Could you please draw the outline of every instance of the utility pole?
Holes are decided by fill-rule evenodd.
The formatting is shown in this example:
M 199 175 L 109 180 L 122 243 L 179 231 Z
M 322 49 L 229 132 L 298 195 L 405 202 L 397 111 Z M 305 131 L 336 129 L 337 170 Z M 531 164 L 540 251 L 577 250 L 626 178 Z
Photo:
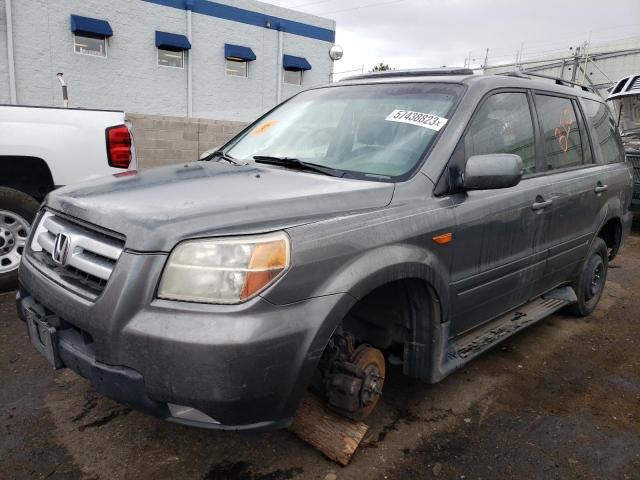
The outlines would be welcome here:
M 586 40 L 583 46 L 583 55 L 584 61 L 582 69 L 583 69 L 583 75 L 582 79 L 581 84 L 584 84 L 587 73 L 586 74 L 588 59 L 589 59 L 588 52 L 588 43 Z
M 580 51 L 581 47 L 579 45 L 575 50 L 572 68 L 571 77 L 571 82 L 575 82 L 576 78 L 576 75 L 580 59 Z
M 489 48 L 487 48 L 486 51 L 483 67 L 482 66 L 483 70 L 487 70 L 486 69 L 488 65 L 488 62 Z
M 524 42 L 521 42 L 521 45 L 517 55 L 517 59 L 516 66 L 517 69 L 521 69 L 522 65 L 523 50 L 524 46 Z

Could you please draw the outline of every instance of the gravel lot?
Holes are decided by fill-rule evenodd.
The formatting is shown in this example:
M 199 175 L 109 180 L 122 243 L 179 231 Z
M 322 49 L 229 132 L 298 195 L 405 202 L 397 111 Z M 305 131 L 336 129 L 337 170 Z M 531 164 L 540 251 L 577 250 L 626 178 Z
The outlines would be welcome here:
M 640 300 L 640 232 L 637 228 L 622 254 L 612 264 L 605 293 L 595 314 L 583 321 L 557 314 L 502 344 L 436 386 L 407 382 L 395 371 L 390 372 L 381 406 L 367 422 L 371 429 L 349 467 L 340 468 L 285 430 L 261 435 L 244 435 L 197 430 L 166 423 L 123 407 L 95 393 L 87 382 L 68 371 L 52 372 L 45 360 L 30 347 L 24 324 L 15 316 L 14 293 L 0 294 L 0 478 L 97 479 L 196 478 L 214 480 L 365 479 L 533 479 L 573 478 L 588 479 L 640 479 Z

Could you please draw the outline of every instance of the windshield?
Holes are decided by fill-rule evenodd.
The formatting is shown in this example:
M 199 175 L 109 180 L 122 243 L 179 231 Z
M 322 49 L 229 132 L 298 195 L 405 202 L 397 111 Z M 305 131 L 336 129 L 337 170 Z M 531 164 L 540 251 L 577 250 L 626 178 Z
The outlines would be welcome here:
M 286 102 L 254 124 L 225 149 L 225 153 L 235 159 L 253 161 L 255 157 L 271 157 L 292 159 L 333 169 L 348 177 L 387 181 L 398 180 L 409 175 L 418 166 L 421 159 L 445 124 L 463 87 L 455 84 L 386 84 L 332 87 L 306 91 Z

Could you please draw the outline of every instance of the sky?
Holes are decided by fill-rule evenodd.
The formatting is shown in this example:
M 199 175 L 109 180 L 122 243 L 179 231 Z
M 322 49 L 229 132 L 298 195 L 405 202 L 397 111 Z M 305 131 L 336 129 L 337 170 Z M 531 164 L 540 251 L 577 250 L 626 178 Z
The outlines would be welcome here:
M 640 0 L 438 0 L 266 0 L 270 3 L 333 19 L 337 21 L 336 42 L 344 48 L 344 58 L 335 64 L 335 72 L 357 69 L 368 71 L 381 61 L 397 69 L 425 67 L 462 66 L 471 54 L 472 65 L 481 65 L 484 61 L 487 47 L 489 64 L 513 62 L 521 49 L 523 59 L 567 53 L 570 46 L 589 41 L 594 44 L 640 36 Z

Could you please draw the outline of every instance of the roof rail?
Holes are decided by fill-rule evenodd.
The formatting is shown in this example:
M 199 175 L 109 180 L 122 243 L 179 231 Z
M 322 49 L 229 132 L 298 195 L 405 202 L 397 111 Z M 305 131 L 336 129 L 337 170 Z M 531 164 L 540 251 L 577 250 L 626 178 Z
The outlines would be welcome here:
M 347 77 L 341 80 L 355 80 L 381 78 L 396 77 L 410 77 L 433 76 L 445 76 L 468 75 L 472 75 L 474 74 L 473 70 L 465 68 L 425 68 L 423 69 L 401 70 L 392 70 L 359 74 Z
M 517 70 L 509 72 L 498 73 L 498 75 L 510 76 L 514 77 L 523 78 L 528 78 L 533 77 L 542 78 L 555 81 L 553 82 L 558 85 L 576 88 L 576 87 L 588 92 L 596 93 L 593 89 L 585 85 L 584 85 L 557 77 L 541 74 L 535 72 L 531 72 L 526 70 Z

